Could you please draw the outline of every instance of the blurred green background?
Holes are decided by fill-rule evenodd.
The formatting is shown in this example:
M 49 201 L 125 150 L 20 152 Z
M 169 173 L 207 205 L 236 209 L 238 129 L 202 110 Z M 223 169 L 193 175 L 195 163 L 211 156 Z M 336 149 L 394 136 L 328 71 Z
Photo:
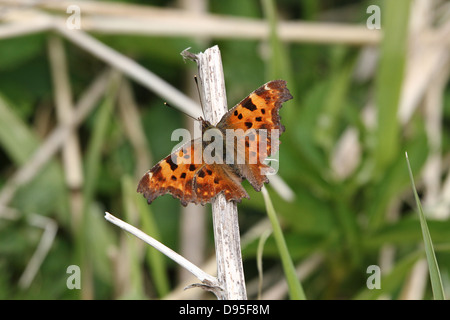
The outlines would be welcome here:
M 448 85 L 450 8 L 447 1 L 255 0 L 150 1 L 89 1 L 93 5 L 84 11 L 81 5 L 81 30 L 141 65 L 198 102 L 194 80 L 196 63 L 183 61 L 180 52 L 189 47 L 194 54 L 217 44 L 222 55 L 229 108 L 267 81 L 279 78 L 286 79 L 294 99 L 284 104 L 280 112 L 286 131 L 281 137 L 279 175 L 289 190 L 268 184 L 268 190 L 283 229 L 285 239 L 308 299 L 432 299 L 432 295 L 423 246 L 423 240 L 405 159 L 407 150 L 422 201 L 447 297 L 450 289 L 450 200 L 449 151 L 450 89 Z M 135 190 L 140 177 L 173 149 L 172 130 L 191 125 L 182 113 L 162 106 L 167 98 L 137 82 L 125 72 L 111 72 L 111 64 L 65 36 L 63 32 L 32 27 L 23 32 L 10 32 L 15 26 L 31 24 L 40 13 L 67 20 L 67 3 L 47 7 L 44 0 L 31 7 L 24 2 L 0 1 L 0 299 L 112 299 L 215 298 L 199 289 L 182 290 L 183 284 L 197 281 L 182 274 L 176 264 L 102 218 L 105 210 L 138 227 L 202 266 L 215 259 L 210 206 L 182 208 L 179 201 L 166 194 L 149 205 Z M 257 243 L 269 227 L 262 195 L 243 183 L 251 198 L 238 205 L 248 298 L 258 297 Z M 273 236 L 269 236 L 262 251 L 263 273 L 262 298 L 288 299 L 278 252 Z M 205 30 L 211 22 L 210 35 L 189 35 L 182 23 L 171 23 L 158 34 L 151 34 L 151 9 L 155 8 L 192 14 L 192 27 L 206 15 Z M 267 36 L 243 36 L 234 31 L 214 30 L 214 21 L 229 18 L 248 32 L 245 20 L 258 21 L 267 26 Z M 105 31 L 98 23 L 105 19 L 142 19 L 142 32 Z M 73 135 L 67 135 L 68 124 L 76 118 L 70 112 L 91 97 L 93 108 L 79 122 Z M 69 265 L 81 266 L 81 290 L 67 288 Z M 380 7 L 381 29 L 370 30 L 366 23 L 373 13 L 366 11 L 371 4 Z M 380 290 L 367 288 L 370 265 L 381 267 Z M 63 145 L 40 167 L 38 163 L 49 154 L 59 136 Z M 283 38 L 282 24 L 296 27 L 290 39 Z M 335 26 L 349 26 L 347 40 L 338 38 L 342 30 Z M 89 91 L 93 82 L 101 89 Z M 320 32 L 308 32 L 310 24 Z M 109 25 L 120 30 L 120 23 Z

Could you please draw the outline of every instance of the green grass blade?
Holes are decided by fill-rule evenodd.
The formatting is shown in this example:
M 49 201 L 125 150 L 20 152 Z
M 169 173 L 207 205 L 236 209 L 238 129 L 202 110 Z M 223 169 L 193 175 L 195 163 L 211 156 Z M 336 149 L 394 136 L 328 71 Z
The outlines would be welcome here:
M 38 139 L 36 136 L 27 126 L 14 111 L 14 107 L 6 101 L 0 93 L 0 146 L 17 165 L 23 165 L 38 147 L 39 143 Z
M 420 221 L 423 237 L 428 265 L 433 294 L 435 300 L 445 300 L 444 291 L 442 283 L 441 276 L 435 254 L 431 237 L 428 228 L 419 197 L 416 189 L 412 172 L 407 153 L 406 154 L 406 159 L 408 167 L 411 182 L 417 206 L 419 214 Z
M 400 141 L 400 131 L 397 113 L 404 76 L 404 68 L 406 63 L 408 31 L 408 23 L 411 0 L 398 0 L 396 1 L 384 1 L 383 16 L 383 39 L 380 49 L 380 53 L 379 70 L 376 77 L 376 99 L 378 119 L 377 124 L 375 153 L 376 167 L 378 172 L 382 172 L 393 160 L 399 151 Z
M 30 182 L 24 185 L 15 193 L 13 201 L 8 204 L 22 212 L 28 213 L 33 212 L 41 214 L 46 214 L 54 210 L 58 213 L 59 221 L 65 225 L 68 223 L 67 209 L 68 205 L 67 198 L 67 190 L 65 187 L 63 173 L 57 161 L 53 159 L 43 166 Z M 40 141 L 33 129 L 27 125 L 17 112 L 18 108 L 7 100 L 0 91 L 0 148 L 11 160 L 18 167 L 26 164 L 40 146 Z
M 263 273 L 262 260 L 264 245 L 267 239 L 271 234 L 272 230 L 268 229 L 270 230 L 265 230 L 262 234 L 259 240 L 257 250 L 257 259 L 258 281 L 258 300 L 262 299 L 261 298 L 262 287 L 263 281 Z
M 147 246 L 146 260 L 150 270 L 156 291 L 159 297 L 163 297 L 170 293 L 170 280 L 166 270 L 167 270 L 167 260 L 165 256 L 151 246 Z M 135 196 L 134 200 L 137 206 L 142 226 L 142 230 L 156 239 L 161 239 L 159 230 L 156 223 L 154 215 L 150 207 L 140 193 L 134 192 Z M 132 191 L 135 191 L 136 187 L 134 184 Z
M 120 75 L 116 74 L 112 79 L 104 99 L 97 112 L 92 134 L 91 138 L 88 145 L 86 153 L 85 166 L 85 180 L 83 192 L 85 207 L 88 207 L 94 196 L 97 185 L 98 176 L 101 166 L 101 153 L 105 142 L 107 131 L 112 119 L 116 96 L 120 81 Z
M 144 280 L 141 270 L 141 256 L 139 246 L 138 244 L 141 240 L 135 237 L 126 237 L 127 255 L 125 261 L 120 262 L 126 265 L 129 272 L 128 276 L 130 282 L 129 291 L 124 293 L 123 299 L 145 299 L 144 285 L 143 287 Z M 134 186 L 129 176 L 124 175 L 121 180 L 122 194 L 125 218 L 132 225 L 138 221 L 138 215 L 134 201 Z
M 297 278 L 296 271 L 287 247 L 282 231 L 281 227 L 278 221 L 276 213 L 266 188 L 263 186 L 262 191 L 267 211 L 268 216 L 271 223 L 275 240 L 280 256 L 288 285 L 290 298 L 293 300 L 306 300 L 304 292 L 300 282 Z

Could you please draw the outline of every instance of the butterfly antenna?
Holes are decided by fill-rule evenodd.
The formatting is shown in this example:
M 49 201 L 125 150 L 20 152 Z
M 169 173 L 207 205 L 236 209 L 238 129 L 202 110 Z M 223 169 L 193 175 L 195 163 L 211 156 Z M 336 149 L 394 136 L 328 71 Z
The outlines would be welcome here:
M 204 120 L 205 118 L 204 109 L 204 105 L 200 91 L 199 86 L 198 79 L 196 75 L 194 75 L 194 79 L 196 84 L 197 91 L 199 98 L 200 102 L 203 115 Z
M 188 117 L 191 118 L 196 121 L 197 120 L 199 120 L 193 117 L 193 116 L 188 114 L 185 112 L 181 110 L 177 109 L 177 111 L 179 111 Z M 176 109 L 175 108 L 166 102 L 164 102 L 164 105 L 172 109 Z

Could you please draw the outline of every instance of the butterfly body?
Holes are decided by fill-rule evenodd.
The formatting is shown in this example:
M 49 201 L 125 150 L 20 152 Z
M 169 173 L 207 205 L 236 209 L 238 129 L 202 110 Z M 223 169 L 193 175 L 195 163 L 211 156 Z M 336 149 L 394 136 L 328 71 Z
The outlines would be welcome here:
M 187 143 L 159 162 L 142 177 L 137 190 L 145 196 L 149 204 L 158 196 L 169 193 L 175 198 L 180 199 L 181 204 L 185 206 L 189 203 L 202 204 L 209 203 L 216 195 L 223 193 L 227 201 L 236 201 L 240 202 L 242 198 L 249 198 L 248 194 L 241 184 L 243 179 L 247 179 L 256 191 L 260 191 L 263 184 L 268 182 L 267 173 L 271 171 L 271 167 L 263 163 L 264 159 L 278 151 L 279 144 L 278 137 L 284 130 L 278 112 L 281 107 L 282 103 L 292 98 L 284 80 L 276 80 L 267 83 L 256 90 L 225 114 L 216 126 L 201 118 L 202 130 L 202 137 L 191 141 Z

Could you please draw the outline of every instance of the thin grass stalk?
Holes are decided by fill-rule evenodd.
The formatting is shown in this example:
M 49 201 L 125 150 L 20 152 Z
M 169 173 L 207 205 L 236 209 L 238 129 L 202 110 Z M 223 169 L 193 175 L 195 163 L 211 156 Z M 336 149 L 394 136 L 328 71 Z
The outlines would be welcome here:
M 187 36 L 185 37 L 224 39 L 255 39 L 264 41 L 268 39 L 267 24 L 261 20 L 210 14 L 206 14 L 201 16 L 181 10 L 168 8 L 163 9 L 152 6 L 125 4 L 115 2 L 83 1 L 77 3 L 83 13 L 81 28 L 85 31 L 108 34 L 134 34 L 173 37 Z M 331 44 L 338 44 L 358 46 L 376 45 L 381 41 L 382 35 L 381 30 L 370 30 L 363 24 L 311 22 L 299 21 L 280 21 L 279 28 L 280 39 L 285 42 Z M 20 15 L 14 15 L 9 19 L 15 22 L 0 27 L 0 38 L 9 37 L 25 34 L 47 29 L 52 27 L 53 21 L 45 16 L 38 16 L 34 19 L 29 18 L 25 21 Z M 44 10 L 59 11 L 67 17 L 66 8 L 74 3 L 69 1 L 45 1 L 41 3 L 37 3 L 36 7 Z M 0 4 L 14 5 L 18 0 L 0 0 Z M 23 2 L 27 0 L 19 0 Z
M 162 298 L 169 294 L 170 290 L 170 280 L 166 271 L 167 267 L 166 259 L 158 252 L 149 246 L 146 250 L 145 258 L 150 270 L 150 272 L 157 295 Z M 148 234 L 151 234 L 156 240 L 161 238 L 159 230 L 157 226 L 153 212 L 150 206 L 143 200 L 141 195 L 135 192 L 135 204 L 136 204 L 143 231 Z
M 126 238 L 121 243 L 122 245 L 121 249 L 125 251 L 124 257 L 126 258 L 118 263 L 125 264 L 124 268 L 128 272 L 126 272 L 128 279 L 126 282 L 126 287 L 124 292 L 122 298 L 137 299 L 145 298 L 144 281 L 143 275 L 141 270 L 142 242 L 134 237 L 130 237 L 126 234 L 121 234 L 121 236 Z M 139 219 L 138 213 L 136 209 L 135 202 L 136 196 L 134 190 L 134 183 L 132 178 L 126 175 L 121 178 L 121 186 L 124 215 L 127 221 L 131 221 L 134 225 Z
M 271 222 L 274 236 L 280 256 L 288 285 L 290 299 L 295 300 L 305 300 L 306 298 L 301 283 L 297 277 L 295 268 L 285 241 L 282 230 L 277 218 L 276 213 L 266 188 L 262 187 L 262 192 L 264 199 L 268 216 Z
M 445 300 L 445 296 L 440 272 L 438 264 L 436 258 L 431 237 L 421 203 L 419 196 L 418 196 L 414 181 L 413 173 L 412 172 L 407 153 L 406 154 L 406 159 L 408 167 L 408 170 L 415 199 L 418 211 L 425 249 L 428 265 L 431 283 L 433 294 L 435 300 Z
M 258 292 L 257 296 L 259 301 L 261 298 L 263 282 L 263 256 L 264 246 L 266 241 L 271 234 L 273 230 L 265 230 L 261 235 L 258 242 L 257 253 L 257 260 L 258 280 Z

